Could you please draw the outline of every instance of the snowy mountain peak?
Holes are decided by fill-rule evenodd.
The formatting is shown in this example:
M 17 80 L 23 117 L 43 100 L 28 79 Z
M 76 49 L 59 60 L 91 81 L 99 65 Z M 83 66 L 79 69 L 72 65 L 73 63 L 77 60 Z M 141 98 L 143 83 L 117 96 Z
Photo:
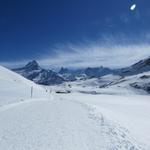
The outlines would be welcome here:
M 36 83 L 45 85 L 58 84 L 62 83 L 65 80 L 61 77 L 55 72 L 54 71 L 41 68 L 38 63 L 34 60 L 32 62 L 31 60 L 28 64 L 21 68 L 13 69 L 13 71 L 18 72 L 16 73 L 20 74 L 26 78 L 35 82 Z
M 30 61 L 30 62 L 26 64 L 24 68 L 26 68 L 28 70 L 39 70 L 40 68 L 39 63 L 38 65 L 37 61 L 33 60 L 34 61 Z
M 106 68 L 102 66 L 101 67 L 91 68 L 90 67 L 86 68 L 84 72 L 85 72 L 85 74 L 89 77 L 98 77 L 113 73 L 113 70 L 109 69 L 110 68 Z
M 61 67 L 60 71 L 59 72 L 60 74 L 64 74 L 69 73 L 69 70 L 67 68 Z

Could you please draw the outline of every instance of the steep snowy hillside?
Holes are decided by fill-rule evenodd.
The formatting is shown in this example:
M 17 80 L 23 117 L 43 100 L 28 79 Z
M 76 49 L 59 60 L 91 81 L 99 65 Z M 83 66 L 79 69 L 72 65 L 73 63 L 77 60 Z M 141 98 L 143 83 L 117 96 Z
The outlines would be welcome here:
M 134 75 L 145 72 L 150 71 L 150 57 L 146 59 L 144 59 L 134 64 L 129 67 L 123 68 L 118 70 L 116 73 L 120 73 L 118 74 L 126 76 L 130 75 Z
M 135 75 L 124 77 L 118 80 L 111 83 L 107 86 L 105 87 L 112 89 L 117 89 L 121 91 L 121 90 L 125 89 L 129 91 L 129 93 L 131 93 L 130 91 L 132 91 L 136 93 L 143 94 L 150 94 L 150 72 L 145 72 L 137 75 Z
M 23 101 L 23 100 L 31 98 L 31 88 L 33 88 L 33 98 L 47 97 L 47 95 L 45 91 L 41 86 L 37 85 L 31 81 L 30 81 L 19 75 L 18 74 L 11 71 L 1 66 L 0 67 L 0 105 L 4 105 L 10 103 L 18 102 L 19 101 Z

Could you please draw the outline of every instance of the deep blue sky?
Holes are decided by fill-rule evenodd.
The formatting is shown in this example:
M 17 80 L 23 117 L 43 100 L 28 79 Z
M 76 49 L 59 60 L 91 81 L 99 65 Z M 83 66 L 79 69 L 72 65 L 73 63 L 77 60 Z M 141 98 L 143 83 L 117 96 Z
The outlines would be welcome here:
M 35 59 L 39 57 L 44 53 L 51 49 L 55 44 L 69 42 L 76 43 L 86 39 L 94 41 L 100 38 L 105 35 L 112 35 L 123 34 L 127 37 L 132 35 L 131 39 L 137 37 L 142 33 L 149 32 L 150 24 L 150 0 L 0 0 L 0 62 L 14 61 L 18 60 L 27 59 Z M 137 8 L 132 12 L 130 11 L 130 7 L 133 3 L 137 3 Z M 50 55 L 54 52 L 51 50 Z

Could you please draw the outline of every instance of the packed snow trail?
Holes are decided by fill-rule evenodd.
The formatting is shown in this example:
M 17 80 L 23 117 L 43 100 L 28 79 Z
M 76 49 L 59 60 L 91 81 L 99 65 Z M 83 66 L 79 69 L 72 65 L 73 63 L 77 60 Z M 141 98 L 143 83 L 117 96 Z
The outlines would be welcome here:
M 140 149 L 135 143 L 131 141 L 125 133 L 121 130 L 110 124 L 102 116 L 99 118 L 95 116 L 91 113 L 91 109 L 85 105 L 77 102 L 66 100 L 59 98 L 54 98 L 54 100 L 42 100 L 27 102 L 23 102 L 18 105 L 9 108 L 0 112 L 0 149 L 3 150 L 129 150 L 136 150 Z

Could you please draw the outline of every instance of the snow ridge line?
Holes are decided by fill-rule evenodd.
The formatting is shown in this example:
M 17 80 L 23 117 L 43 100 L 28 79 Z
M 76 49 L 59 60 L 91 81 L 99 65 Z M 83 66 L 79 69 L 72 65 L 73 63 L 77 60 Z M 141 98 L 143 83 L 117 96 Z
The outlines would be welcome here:
M 80 104 L 85 109 L 88 111 L 89 118 L 95 120 L 102 128 L 102 135 L 104 138 L 105 145 L 108 145 L 108 150 L 112 150 L 112 146 L 113 146 L 113 150 L 146 150 L 146 148 L 144 148 L 144 145 L 138 143 L 134 138 L 130 136 L 130 134 L 128 130 L 117 123 L 105 117 L 104 116 L 103 114 L 98 111 L 97 110 L 96 106 L 80 102 L 80 101 L 71 100 L 72 102 Z

